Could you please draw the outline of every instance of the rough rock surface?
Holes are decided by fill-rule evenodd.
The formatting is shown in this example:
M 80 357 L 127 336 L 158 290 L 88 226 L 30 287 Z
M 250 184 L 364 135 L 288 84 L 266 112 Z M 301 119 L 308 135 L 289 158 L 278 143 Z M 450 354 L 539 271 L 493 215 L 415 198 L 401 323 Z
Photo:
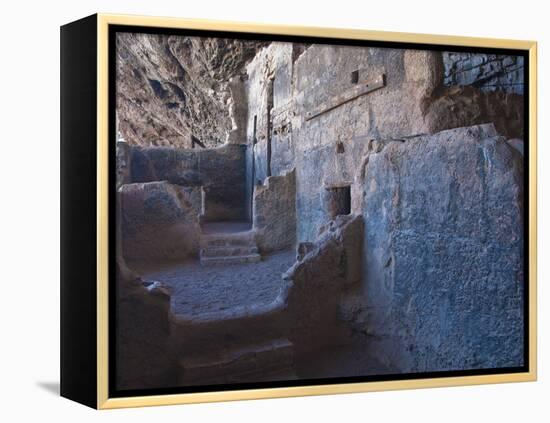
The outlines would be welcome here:
M 449 86 L 460 85 L 458 86 L 472 85 L 480 88 L 485 91 L 492 91 L 501 90 L 512 93 L 520 94 L 524 94 L 524 59 L 520 56 L 469 53 L 443 52 L 443 58 L 445 69 L 445 85 Z
M 523 96 L 505 91 L 481 91 L 472 87 L 454 87 L 441 90 L 425 110 L 425 119 L 429 123 L 426 133 L 433 133 L 445 129 L 467 126 L 474 124 L 493 123 L 498 133 L 508 138 L 523 137 L 524 126 L 523 115 Z
M 521 155 L 496 133 L 492 124 L 444 131 L 430 136 L 419 136 L 402 142 L 390 141 L 369 153 L 364 175 L 362 207 L 365 225 L 364 276 L 365 307 L 356 306 L 349 314 L 354 316 L 356 329 L 372 337 L 370 352 L 383 363 L 405 372 L 491 368 L 521 366 L 523 362 L 523 183 Z
M 254 55 L 263 42 L 218 38 L 173 36 L 153 34 L 118 33 L 117 38 L 117 116 L 120 135 L 129 143 L 135 145 L 167 145 L 191 148 L 191 133 L 208 146 L 215 146 L 225 142 L 233 125 L 230 109 L 233 101 L 227 82 L 234 76 L 240 77 L 243 67 Z
M 137 183 L 124 185 L 119 189 L 122 236 L 122 251 L 125 259 L 182 258 L 197 254 L 200 231 L 199 220 L 201 197 L 200 189 L 195 187 L 183 187 L 164 182 L 152 182 L 148 183 Z

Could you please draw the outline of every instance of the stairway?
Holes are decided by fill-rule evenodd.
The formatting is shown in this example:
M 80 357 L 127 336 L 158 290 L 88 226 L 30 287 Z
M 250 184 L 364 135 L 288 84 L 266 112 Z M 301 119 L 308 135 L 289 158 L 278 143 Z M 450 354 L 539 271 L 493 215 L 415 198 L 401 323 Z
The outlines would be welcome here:
M 235 383 L 249 383 L 282 380 L 292 380 L 297 378 L 294 370 L 295 350 L 293 343 L 284 332 L 287 320 L 286 309 L 287 305 L 282 302 L 268 307 L 246 307 L 242 310 L 221 309 L 217 312 L 211 312 L 205 315 L 188 317 L 183 315 L 176 315 L 172 322 L 172 334 L 175 341 L 173 345 L 175 351 L 180 351 L 179 364 L 179 383 L 183 386 Z
M 253 230 L 246 230 L 248 231 L 234 232 L 202 233 L 200 241 L 200 261 L 201 265 L 226 265 L 231 264 L 254 263 L 260 261 L 261 259 L 255 239 Z
M 180 382 L 187 385 L 196 383 L 205 384 L 214 384 L 267 381 L 297 379 L 293 369 L 294 361 L 294 354 L 292 342 L 285 338 L 271 340 L 237 347 L 226 351 L 222 354 L 202 354 L 197 356 L 183 358 L 180 362 Z

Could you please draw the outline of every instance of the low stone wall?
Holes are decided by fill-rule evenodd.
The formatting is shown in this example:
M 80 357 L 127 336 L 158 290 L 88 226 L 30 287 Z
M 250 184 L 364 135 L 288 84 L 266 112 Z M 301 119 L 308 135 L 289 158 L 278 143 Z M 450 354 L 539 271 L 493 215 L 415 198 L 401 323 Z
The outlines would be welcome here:
M 300 254 L 296 263 L 283 276 L 284 280 L 291 283 L 288 293 L 286 316 L 288 320 L 286 324 L 290 333 L 289 338 L 293 343 L 298 354 L 305 353 L 328 346 L 333 347 L 348 342 L 346 327 L 340 320 L 338 310 L 345 291 L 361 281 L 363 221 L 362 216 L 339 216 L 327 225 L 314 243 L 309 244 L 304 254 Z
M 259 248 L 262 253 L 267 253 L 278 250 L 294 247 L 296 240 L 296 229 L 295 196 L 296 190 L 295 169 L 281 176 L 273 176 L 266 178 L 265 185 L 256 187 L 254 194 L 253 213 L 253 225 L 256 235 L 256 241 Z
M 132 280 L 119 279 L 118 283 L 116 331 L 117 346 L 117 365 L 116 384 L 118 389 L 122 390 L 133 389 L 162 388 L 172 386 L 177 386 L 178 378 L 177 371 L 178 367 L 177 356 L 171 331 L 170 295 L 166 288 L 158 284 L 144 285 L 140 279 Z
M 178 380 L 177 375 L 178 357 L 172 332 L 172 314 L 170 310 L 170 290 L 161 284 L 154 282 L 144 282 L 139 275 L 128 267 L 122 253 L 121 243 L 117 243 L 116 252 L 116 262 L 117 266 L 116 279 L 116 329 L 115 333 L 117 362 L 115 379 L 117 389 L 124 390 L 152 388 L 161 388 L 169 386 L 175 386 Z M 120 240 L 121 225 L 117 225 L 117 236 Z M 121 219 L 121 213 L 117 212 L 117 220 Z M 116 208 L 120 207 L 119 200 Z
M 202 187 L 205 192 L 204 217 L 205 221 L 236 220 L 245 219 L 245 154 L 246 146 L 228 144 L 220 147 L 208 149 L 182 149 L 167 147 L 131 147 L 131 182 L 167 181 L 172 184 L 186 186 Z
M 184 187 L 164 182 L 124 184 L 119 190 L 122 254 L 127 259 L 162 259 L 183 258 L 196 255 L 198 250 L 200 232 L 199 217 L 201 206 L 201 193 L 199 187 Z
M 356 330 L 368 336 L 371 354 L 383 363 L 402 372 L 415 372 L 523 366 L 523 173 L 522 154 L 496 133 L 493 125 L 481 125 L 444 131 L 434 134 L 378 144 L 368 155 L 362 181 L 363 200 L 361 205 L 365 224 L 363 308 L 355 306 L 352 319 Z

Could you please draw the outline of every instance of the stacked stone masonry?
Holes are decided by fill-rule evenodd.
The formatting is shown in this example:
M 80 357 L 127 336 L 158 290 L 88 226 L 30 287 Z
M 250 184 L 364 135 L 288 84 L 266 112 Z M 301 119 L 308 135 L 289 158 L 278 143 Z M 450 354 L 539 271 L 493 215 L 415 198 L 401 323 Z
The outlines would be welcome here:
M 142 374 L 134 380 L 124 375 L 124 387 L 145 379 L 183 384 L 208 383 L 257 382 L 263 378 L 286 380 L 307 374 L 301 364 L 330 347 L 357 348 L 373 365 L 364 372 L 414 372 L 523 366 L 523 127 L 523 58 L 514 56 L 288 43 L 221 43 L 140 37 L 123 41 L 119 55 L 128 59 L 123 71 L 138 85 L 130 91 L 120 92 L 119 130 L 126 141 L 117 146 L 117 183 L 121 232 L 120 261 L 148 258 L 198 260 L 204 265 L 251 265 L 272 253 L 297 249 L 296 261 L 277 281 L 272 300 L 189 315 L 169 311 L 170 292 L 161 285 L 148 284 L 126 271 L 119 299 L 132 316 L 142 307 L 161 324 L 143 340 L 131 319 L 123 321 L 122 354 L 143 343 L 148 351 L 164 351 L 166 360 L 131 359 L 122 372 Z M 203 225 L 222 221 L 243 222 L 250 226 L 236 235 L 206 234 Z M 204 150 L 180 140 L 192 133 L 209 140 Z M 183 60 L 184 51 L 199 60 L 196 65 Z M 205 67 L 212 72 L 197 77 Z
M 450 86 L 457 85 L 462 86 L 471 85 L 479 88 L 485 91 L 495 91 L 500 90 L 512 93 L 523 94 L 525 89 L 524 72 L 524 58 L 520 56 L 489 54 L 483 54 L 444 52 L 443 57 L 445 68 L 445 85 Z

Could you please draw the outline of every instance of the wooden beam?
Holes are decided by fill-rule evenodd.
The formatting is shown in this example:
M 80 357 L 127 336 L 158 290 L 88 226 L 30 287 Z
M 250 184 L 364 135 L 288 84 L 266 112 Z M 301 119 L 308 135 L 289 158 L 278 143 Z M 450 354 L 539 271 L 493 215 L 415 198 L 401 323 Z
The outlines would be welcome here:
M 333 97 L 329 100 L 318 107 L 306 113 L 306 121 L 310 120 L 322 114 L 332 110 L 340 106 L 361 96 L 383 87 L 386 85 L 385 76 L 386 75 L 382 74 L 371 80 L 365 81 L 342 93 Z

